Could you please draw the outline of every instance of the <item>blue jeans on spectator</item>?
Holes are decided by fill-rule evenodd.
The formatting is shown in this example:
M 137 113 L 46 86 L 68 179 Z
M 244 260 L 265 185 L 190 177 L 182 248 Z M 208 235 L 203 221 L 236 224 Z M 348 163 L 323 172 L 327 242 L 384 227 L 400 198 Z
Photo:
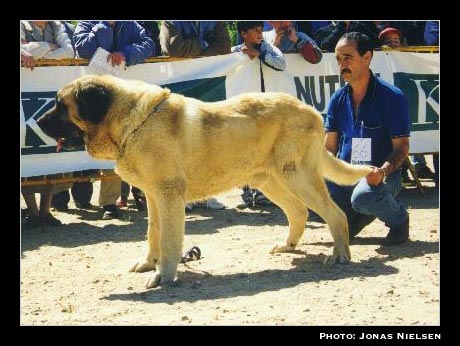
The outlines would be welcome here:
M 390 228 L 401 226 L 406 220 L 409 214 L 396 198 L 397 195 L 401 189 L 401 174 L 399 169 L 388 176 L 385 183 L 374 186 L 368 185 L 366 179 L 362 178 L 355 186 L 340 186 L 328 181 L 327 184 L 330 194 L 335 203 L 344 211 L 347 216 L 348 220 L 355 220 L 359 214 L 373 215 L 385 223 Z

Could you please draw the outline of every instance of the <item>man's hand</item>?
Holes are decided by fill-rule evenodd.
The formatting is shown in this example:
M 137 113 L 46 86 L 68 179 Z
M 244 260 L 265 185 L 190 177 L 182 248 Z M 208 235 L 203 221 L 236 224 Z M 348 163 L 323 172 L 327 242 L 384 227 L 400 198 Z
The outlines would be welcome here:
M 298 36 L 294 27 L 295 26 L 291 26 L 291 27 L 287 29 L 288 39 L 292 42 L 296 43 L 298 39 Z
M 273 44 L 274 45 L 279 48 L 281 41 L 286 33 L 286 31 L 285 29 L 281 29 L 277 31 L 276 30 L 276 35 Z
M 384 170 L 380 168 L 374 167 L 373 166 L 373 171 L 366 176 L 367 183 L 374 186 L 378 185 L 383 181 L 384 177 Z
M 125 62 L 125 57 L 123 53 L 121 52 L 113 52 L 115 53 L 110 53 L 107 58 L 107 62 L 111 62 L 112 66 L 116 65 L 120 65 L 124 60 Z
M 24 67 L 29 68 L 31 68 L 32 71 L 34 68 L 35 61 L 32 55 L 29 53 L 25 51 L 21 51 L 21 61 Z
M 251 60 L 260 55 L 260 51 L 254 48 L 245 46 L 241 49 L 242 52 L 248 55 Z

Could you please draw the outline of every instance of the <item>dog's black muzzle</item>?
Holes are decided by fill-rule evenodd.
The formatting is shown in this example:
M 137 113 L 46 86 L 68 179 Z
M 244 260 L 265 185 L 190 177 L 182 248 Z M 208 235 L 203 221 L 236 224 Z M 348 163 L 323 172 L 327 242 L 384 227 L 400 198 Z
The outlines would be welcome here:
M 58 142 L 57 152 L 62 148 L 68 150 L 72 150 L 82 146 L 84 146 L 84 132 L 72 122 L 68 120 L 67 114 L 59 114 L 54 107 L 38 119 L 37 124 L 45 134 L 54 139 Z

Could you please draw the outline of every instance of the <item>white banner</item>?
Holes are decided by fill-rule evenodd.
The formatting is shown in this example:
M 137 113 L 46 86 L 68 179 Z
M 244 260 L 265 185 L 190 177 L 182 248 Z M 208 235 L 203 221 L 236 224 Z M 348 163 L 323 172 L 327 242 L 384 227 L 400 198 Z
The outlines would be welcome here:
M 64 152 L 56 153 L 56 142 L 44 134 L 36 124 L 36 120 L 53 105 L 56 92 L 63 86 L 81 75 L 94 73 L 86 66 L 51 66 L 47 67 L 36 67 L 33 71 L 21 67 L 21 101 L 20 106 L 21 176 L 25 177 L 98 168 L 113 168 L 114 162 L 107 161 L 95 161 L 84 151 Z M 247 56 L 240 53 L 228 55 L 178 61 L 140 64 L 127 68 L 122 77 L 128 79 L 140 79 L 152 84 L 165 85 L 175 92 L 209 101 L 216 101 L 246 92 L 261 90 L 261 81 L 260 64 L 258 59 L 249 60 Z M 409 99 L 412 124 L 410 144 L 410 153 L 439 151 L 439 54 L 398 52 L 375 52 L 371 67 L 374 72 L 387 81 L 399 87 Z M 287 69 L 281 72 L 275 71 L 262 64 L 262 72 L 266 91 L 280 91 L 290 93 L 319 110 L 324 115 L 332 93 L 345 84 L 338 74 L 337 64 L 333 53 L 324 53 L 321 63 L 313 65 L 308 63 L 298 54 L 285 54 Z

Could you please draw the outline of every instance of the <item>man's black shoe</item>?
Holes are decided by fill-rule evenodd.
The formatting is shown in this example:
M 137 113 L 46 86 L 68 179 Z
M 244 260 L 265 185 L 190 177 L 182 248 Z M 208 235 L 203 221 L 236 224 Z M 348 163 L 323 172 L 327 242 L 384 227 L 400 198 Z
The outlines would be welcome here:
M 354 219 L 353 221 L 349 222 L 349 239 L 353 238 L 354 237 L 366 226 L 372 222 L 376 219 L 376 216 L 372 215 L 360 214 L 358 214 Z
M 405 242 L 409 239 L 409 216 L 408 216 L 405 222 L 401 225 L 397 227 L 390 228 L 389 232 L 386 238 L 383 240 L 382 245 L 387 246 L 391 246 L 401 244 Z

